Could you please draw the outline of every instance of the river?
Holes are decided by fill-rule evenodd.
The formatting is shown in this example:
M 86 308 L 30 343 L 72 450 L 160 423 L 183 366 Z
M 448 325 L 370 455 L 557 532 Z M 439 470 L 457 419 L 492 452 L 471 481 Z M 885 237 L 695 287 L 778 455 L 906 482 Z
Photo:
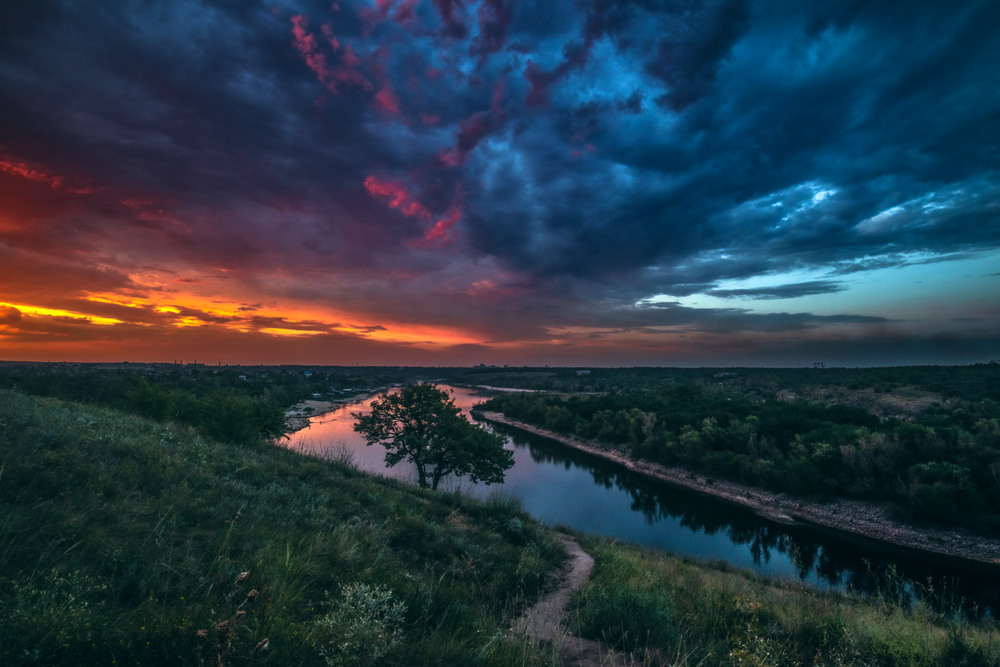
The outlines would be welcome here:
M 975 607 L 975 613 L 996 616 L 1000 608 L 1000 573 L 971 572 L 943 559 L 931 560 L 911 558 L 857 545 L 808 528 L 781 525 L 762 519 L 750 511 L 638 475 L 618 465 L 537 436 L 500 426 L 491 427 L 507 436 L 506 448 L 514 452 L 514 463 L 502 485 L 483 486 L 457 479 L 447 480 L 441 487 L 479 497 L 499 492 L 518 498 L 527 512 L 549 526 L 565 525 L 584 532 L 612 537 L 680 555 L 718 561 L 772 578 L 794 579 L 823 590 L 855 590 L 870 592 L 876 588 L 909 598 L 930 583 L 938 593 L 945 590 L 946 606 L 958 595 Z M 390 469 L 384 466 L 384 447 L 367 445 L 354 430 L 352 413 L 369 411 L 371 398 L 310 419 L 310 426 L 293 434 L 287 446 L 302 453 L 324 456 L 347 456 L 361 469 L 412 482 L 416 477 L 412 466 L 404 462 Z M 470 390 L 442 385 L 465 412 L 484 399 Z

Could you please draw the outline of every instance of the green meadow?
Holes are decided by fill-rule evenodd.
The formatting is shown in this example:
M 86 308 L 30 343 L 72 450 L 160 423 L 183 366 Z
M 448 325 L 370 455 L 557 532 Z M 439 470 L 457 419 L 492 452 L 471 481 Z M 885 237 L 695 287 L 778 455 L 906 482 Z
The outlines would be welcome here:
M 507 622 L 537 597 L 546 577 L 565 557 L 553 537 L 502 496 L 486 504 L 361 474 L 342 462 L 309 459 L 263 441 L 237 444 L 211 441 L 184 427 L 158 423 L 123 413 L 4 391 L 0 395 L 0 664 L 236 665 L 249 664 L 530 664 L 537 658 L 525 642 L 506 642 Z
M 487 503 L 358 473 L 346 455 L 337 460 L 308 459 L 261 439 L 224 443 L 183 426 L 107 409 L 3 390 L 0 394 L 0 665 L 558 665 L 558 652 L 509 633 L 510 622 L 541 596 L 566 557 L 552 531 L 529 518 L 515 502 L 499 494 Z M 890 593 L 873 600 L 831 595 L 587 536 L 577 537 L 597 561 L 593 576 L 572 602 L 567 628 L 632 654 L 633 665 L 1000 665 L 1000 633 L 994 620 L 973 621 L 929 607 L 904 608 Z

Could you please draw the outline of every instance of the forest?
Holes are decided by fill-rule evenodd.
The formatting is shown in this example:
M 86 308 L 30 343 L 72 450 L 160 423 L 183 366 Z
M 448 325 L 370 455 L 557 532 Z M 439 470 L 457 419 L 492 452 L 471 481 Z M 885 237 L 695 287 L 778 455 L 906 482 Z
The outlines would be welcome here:
M 916 523 L 959 524 L 986 532 L 1000 530 L 1000 367 L 992 364 L 962 367 L 911 367 L 896 369 L 633 369 L 516 372 L 481 374 L 493 386 L 550 389 L 546 391 L 501 393 L 482 407 L 557 433 L 596 441 L 628 452 L 631 456 L 805 497 L 845 497 L 887 503 L 899 517 Z
M 997 530 L 997 367 L 825 370 L 705 369 L 450 369 L 332 368 L 0 363 L 0 513 L 0 661 L 4 664 L 413 664 L 556 665 L 558 655 L 510 632 L 511 622 L 545 590 L 564 558 L 555 533 L 535 521 L 510 497 L 497 494 L 483 503 L 457 493 L 441 493 L 366 474 L 345 460 L 320 460 L 266 444 L 286 406 L 317 394 L 327 397 L 424 378 L 493 386 L 546 385 L 547 392 L 499 394 L 489 406 L 526 421 L 601 440 L 640 456 L 658 456 L 738 478 L 767 475 L 750 480 L 803 494 L 856 495 L 884 500 L 915 516 Z M 567 623 L 572 633 L 613 645 L 643 665 L 773 664 L 1000 665 L 995 617 L 966 617 L 951 588 L 930 589 L 944 604 L 903 602 L 903 580 L 889 572 L 873 597 L 819 592 L 792 582 L 772 581 L 716 563 L 702 563 L 586 535 L 574 536 L 595 559 L 594 573 L 573 600 Z
M 298 367 L 216 367 L 200 365 L 156 364 L 7 364 L 0 366 L 0 388 L 16 389 L 29 394 L 109 407 L 154 420 L 173 422 L 193 427 L 204 435 L 223 442 L 238 443 L 262 439 L 272 440 L 285 434 L 285 409 L 306 398 L 337 396 L 387 382 L 390 377 L 378 372 L 364 371 L 349 373 L 327 369 L 323 371 Z
M 107 406 L 151 419 L 185 424 L 214 439 L 229 442 L 280 438 L 285 432 L 284 410 L 304 398 L 333 398 L 388 385 L 431 379 L 470 385 L 534 390 L 496 395 L 484 407 L 550 431 L 596 441 L 628 452 L 631 456 L 801 496 L 854 498 L 887 503 L 899 518 L 918 523 L 959 524 L 986 532 L 1000 530 L 1000 365 L 764 369 L 760 368 L 439 368 L 258 366 L 242 367 L 164 364 L 7 364 L 0 365 L 0 386 L 38 395 Z

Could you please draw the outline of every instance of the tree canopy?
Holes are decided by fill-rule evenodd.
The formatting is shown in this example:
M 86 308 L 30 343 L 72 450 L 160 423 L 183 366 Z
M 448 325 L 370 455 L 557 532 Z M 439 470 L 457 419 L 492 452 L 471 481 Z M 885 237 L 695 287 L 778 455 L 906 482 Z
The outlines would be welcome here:
M 389 468 L 404 460 L 410 460 L 415 465 L 419 486 L 436 489 L 442 479 L 450 475 L 467 476 L 474 482 L 503 483 L 505 471 L 513 465 L 513 453 L 503 448 L 504 438 L 477 426 L 468 420 L 447 393 L 431 383 L 405 385 L 399 392 L 385 394 L 372 402 L 370 414 L 353 413 L 357 421 L 353 428 L 364 437 L 368 445 L 380 444 L 386 448 L 385 462 Z

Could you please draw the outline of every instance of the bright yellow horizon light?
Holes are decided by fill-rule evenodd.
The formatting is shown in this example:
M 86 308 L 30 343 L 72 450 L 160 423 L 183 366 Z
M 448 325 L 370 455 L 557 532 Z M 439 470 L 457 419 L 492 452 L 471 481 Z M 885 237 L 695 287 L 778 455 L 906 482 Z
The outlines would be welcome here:
M 6 302 L 0 302 L 0 307 L 6 307 L 13 308 L 25 315 L 59 318 L 66 318 L 76 320 L 84 320 L 94 324 L 103 325 L 125 324 L 122 320 L 92 315 L 60 309 L 49 308 L 22 304 L 17 304 Z

